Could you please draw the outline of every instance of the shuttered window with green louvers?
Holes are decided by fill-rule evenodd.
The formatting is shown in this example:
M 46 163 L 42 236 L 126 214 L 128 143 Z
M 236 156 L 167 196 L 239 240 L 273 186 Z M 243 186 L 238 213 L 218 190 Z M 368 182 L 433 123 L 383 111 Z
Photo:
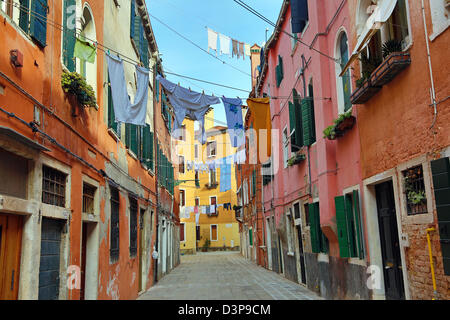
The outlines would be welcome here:
M 108 76 L 108 128 L 112 129 L 116 134 L 120 135 L 120 133 L 118 129 L 118 124 L 115 120 L 115 116 L 113 103 L 111 85 L 110 87 L 110 82 L 109 73 Z
M 29 20 L 30 16 L 29 12 L 24 8 L 28 9 L 29 7 L 29 0 L 20 0 L 20 5 L 23 10 L 20 10 L 19 17 L 19 26 L 24 32 L 28 34 L 29 28 Z M 71 0 L 73 1 L 75 0 Z
M 136 156 L 139 156 L 139 151 L 138 130 L 138 126 L 131 124 L 127 123 L 125 127 L 126 129 L 125 141 L 126 147 L 130 149 Z
M 276 67 L 276 75 L 277 87 L 279 87 L 284 77 L 283 62 L 283 60 L 281 56 L 278 56 L 278 64 Z
M 47 21 L 47 14 L 49 9 L 47 0 L 33 0 L 31 6 L 31 10 L 34 14 L 30 18 L 30 35 L 36 42 L 40 47 L 46 47 Z
M 352 194 L 348 194 L 344 196 L 335 197 L 336 219 L 339 246 L 340 250 L 340 257 L 344 258 L 355 257 L 364 258 L 364 251 L 363 242 L 360 213 L 359 210 L 359 198 L 358 191 L 354 190 Z
M 141 162 L 146 165 L 147 168 L 153 170 L 153 132 L 150 131 L 150 126 L 146 125 L 148 126 L 143 127 L 142 148 L 142 157 Z
M 431 161 L 431 166 L 436 207 L 439 230 L 440 244 L 442 255 L 444 274 L 448 276 L 450 275 L 450 165 L 449 158 L 445 157 L 437 160 Z
M 303 143 L 305 146 L 309 146 L 313 144 L 316 140 L 315 124 L 314 113 L 314 106 L 312 97 L 307 97 L 302 100 L 301 104 L 301 108 L 303 136 Z
M 294 152 L 298 151 L 303 145 L 302 111 L 301 106 L 300 97 L 295 89 L 293 89 L 293 103 L 289 102 L 289 107 L 290 127 L 291 147 L 291 151 Z
M 70 72 L 75 72 L 76 66 L 74 55 L 74 51 L 76 39 L 75 19 L 70 16 L 75 14 L 75 11 L 73 9 L 76 5 L 75 0 L 64 0 L 63 26 L 63 53 L 62 51 L 63 58 L 63 62 L 66 67 Z
M 321 252 L 321 239 L 320 241 L 321 235 L 320 223 L 319 208 L 318 203 L 312 203 L 308 204 L 309 209 L 310 225 L 310 236 L 312 252 L 317 253 Z

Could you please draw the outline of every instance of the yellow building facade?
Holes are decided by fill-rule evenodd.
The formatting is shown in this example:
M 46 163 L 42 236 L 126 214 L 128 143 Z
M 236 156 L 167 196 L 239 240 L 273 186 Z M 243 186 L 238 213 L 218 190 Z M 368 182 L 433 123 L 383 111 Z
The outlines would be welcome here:
M 207 143 L 203 145 L 196 139 L 196 129 L 193 120 L 184 119 L 182 132 L 176 144 L 180 169 L 179 180 L 185 181 L 179 185 L 180 193 L 180 252 L 190 254 L 198 251 L 227 250 L 239 250 L 240 243 L 239 228 L 233 208 L 237 203 L 235 171 L 235 167 L 232 162 L 230 169 L 230 175 L 231 189 L 220 193 L 220 183 L 221 173 L 220 167 L 215 169 L 215 173 L 208 169 L 200 167 L 196 174 L 195 166 L 190 166 L 187 162 L 205 164 L 211 161 L 218 160 L 236 153 L 236 148 L 231 147 L 230 140 L 226 127 L 214 126 L 214 115 L 212 109 L 205 117 L 205 127 L 207 138 Z M 216 212 L 208 215 L 208 209 L 215 204 Z M 196 212 L 198 212 L 198 217 L 196 220 Z

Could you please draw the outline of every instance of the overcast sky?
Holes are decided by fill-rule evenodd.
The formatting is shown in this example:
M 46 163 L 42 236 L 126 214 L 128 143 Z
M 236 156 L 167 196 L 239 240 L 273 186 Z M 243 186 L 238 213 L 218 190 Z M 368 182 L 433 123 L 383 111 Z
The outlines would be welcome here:
M 232 0 L 147 0 L 148 12 L 204 49 L 208 49 L 207 31 L 206 27 L 244 43 L 261 45 L 265 40 L 266 28 L 268 28 L 267 36 L 270 37 L 273 31 L 272 27 L 259 18 L 247 11 Z M 251 70 L 249 57 L 237 59 L 226 56 L 217 56 L 232 66 L 223 63 L 210 56 L 179 36 L 156 20 L 150 17 L 159 50 L 162 56 L 164 70 L 208 81 L 222 84 L 250 91 L 251 87 L 251 77 L 233 68 L 234 67 L 250 74 Z M 229 97 L 241 97 L 245 103 L 248 93 L 215 86 L 167 74 L 167 79 L 173 82 L 200 92 L 204 90 L 206 94 L 212 94 Z M 243 0 L 273 22 L 276 23 L 283 0 Z M 214 105 L 216 125 L 224 125 L 225 120 L 223 104 Z

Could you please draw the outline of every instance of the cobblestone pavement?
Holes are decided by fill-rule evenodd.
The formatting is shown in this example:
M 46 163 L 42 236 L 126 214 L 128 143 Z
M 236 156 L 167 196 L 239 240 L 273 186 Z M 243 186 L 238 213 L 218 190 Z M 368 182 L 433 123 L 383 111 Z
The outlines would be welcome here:
M 198 253 L 194 255 L 187 255 L 181 256 L 181 264 L 165 276 L 153 287 L 139 297 L 138 300 L 312 300 L 323 299 L 301 285 L 288 280 L 276 273 L 255 264 L 242 257 L 238 252 L 218 252 L 216 253 Z

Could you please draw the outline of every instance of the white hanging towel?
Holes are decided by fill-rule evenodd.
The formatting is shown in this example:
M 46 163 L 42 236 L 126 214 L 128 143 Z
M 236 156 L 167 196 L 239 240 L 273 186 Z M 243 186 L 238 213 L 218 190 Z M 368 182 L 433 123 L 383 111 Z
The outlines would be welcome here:
M 231 53 L 230 46 L 231 48 L 231 38 L 225 35 L 219 34 L 220 46 L 220 53 L 224 55 L 230 55 Z
M 251 54 L 250 44 L 249 46 L 249 44 L 245 44 L 244 47 L 244 54 L 248 56 L 252 55 Z
M 210 48 L 211 49 L 215 51 L 217 55 L 217 44 L 218 33 L 209 28 L 207 28 L 208 34 L 208 53 Z

